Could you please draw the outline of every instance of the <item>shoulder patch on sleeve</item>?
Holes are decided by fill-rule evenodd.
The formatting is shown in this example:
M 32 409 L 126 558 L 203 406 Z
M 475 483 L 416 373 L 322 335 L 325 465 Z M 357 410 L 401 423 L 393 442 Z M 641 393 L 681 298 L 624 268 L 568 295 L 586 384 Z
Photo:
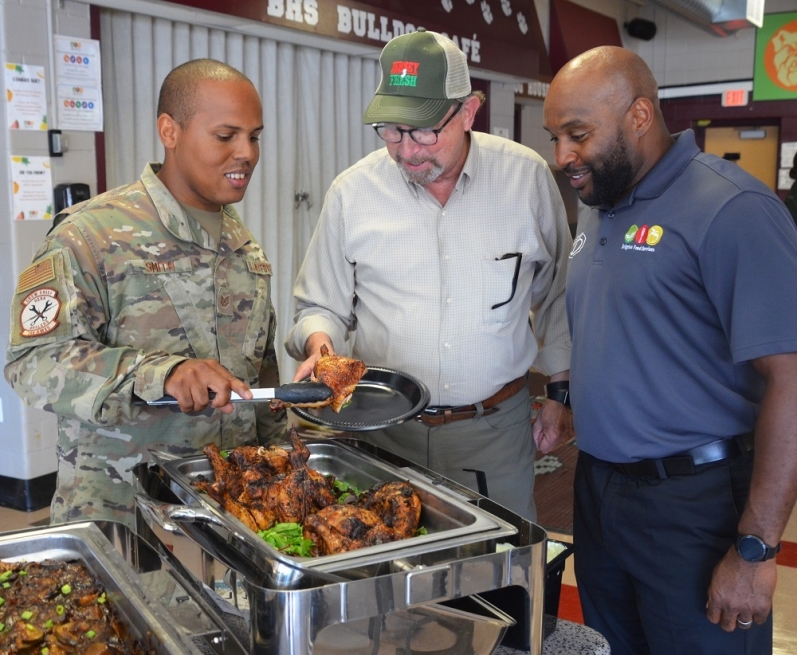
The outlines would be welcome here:
M 52 256 L 33 264 L 23 271 L 19 278 L 16 293 L 18 294 L 51 281 L 55 278 L 55 268 Z
M 56 329 L 59 324 L 58 319 L 61 307 L 61 302 L 57 290 L 47 287 L 42 287 L 33 291 L 22 300 L 20 318 L 20 336 L 28 338 L 46 335 Z
M 83 328 L 74 321 L 77 294 L 70 266 L 70 254 L 64 249 L 57 249 L 46 253 L 43 258 L 33 263 L 20 276 L 12 303 L 12 314 L 9 353 L 18 348 L 24 348 L 78 336 Z

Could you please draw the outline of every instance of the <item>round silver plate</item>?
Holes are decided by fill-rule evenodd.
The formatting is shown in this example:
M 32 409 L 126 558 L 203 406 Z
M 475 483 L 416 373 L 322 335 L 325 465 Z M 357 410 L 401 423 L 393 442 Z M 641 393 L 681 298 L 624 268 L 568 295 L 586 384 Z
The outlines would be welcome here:
M 429 391 L 422 382 L 410 375 L 391 369 L 376 367 L 369 367 L 354 391 L 351 402 L 336 414 L 329 406 L 318 408 L 291 408 L 295 413 L 309 422 L 347 431 L 361 431 L 374 430 L 401 423 L 419 414 L 427 405 L 430 399 Z

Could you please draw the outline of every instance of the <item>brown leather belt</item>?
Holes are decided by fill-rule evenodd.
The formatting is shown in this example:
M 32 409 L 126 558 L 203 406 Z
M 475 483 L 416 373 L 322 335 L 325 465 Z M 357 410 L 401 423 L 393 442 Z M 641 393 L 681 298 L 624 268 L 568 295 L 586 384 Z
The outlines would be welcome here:
M 482 412 L 476 405 L 458 406 L 450 407 L 440 406 L 427 407 L 422 413 L 416 416 L 416 420 L 430 426 L 437 426 L 463 420 L 476 418 L 478 416 L 486 416 L 499 411 L 497 405 L 514 396 L 526 386 L 527 374 L 506 384 L 493 395 L 481 402 Z

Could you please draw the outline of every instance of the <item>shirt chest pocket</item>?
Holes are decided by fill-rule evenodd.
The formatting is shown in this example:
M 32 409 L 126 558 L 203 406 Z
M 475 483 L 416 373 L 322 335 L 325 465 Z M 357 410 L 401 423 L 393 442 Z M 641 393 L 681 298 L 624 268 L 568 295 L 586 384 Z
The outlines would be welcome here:
M 482 310 L 485 314 L 487 323 L 503 323 L 515 316 L 519 305 L 527 296 L 526 291 L 531 283 L 526 278 L 530 269 L 521 252 L 511 252 L 499 257 L 489 257 L 482 260 L 483 305 Z
M 245 336 L 243 342 L 243 355 L 257 363 L 262 362 L 268 346 L 269 336 L 273 334 L 276 326 L 272 325 L 270 294 L 270 276 L 260 275 L 256 282 L 256 289 L 253 300 L 251 312 L 248 318 Z
M 275 329 L 271 308 L 271 280 L 272 270 L 269 262 L 255 256 L 246 256 L 228 262 L 226 278 L 227 289 L 232 299 L 232 311 L 223 313 L 219 317 L 219 332 L 226 336 L 230 348 L 239 349 L 243 356 L 259 371 Z
M 122 322 L 129 321 L 134 317 L 161 311 L 164 304 L 172 305 L 173 301 L 166 287 L 170 284 L 189 278 L 192 274 L 192 263 L 188 258 L 163 261 L 155 260 L 129 260 L 125 267 L 114 273 L 109 272 L 108 279 L 109 302 L 115 316 Z
M 183 352 L 183 342 L 187 337 L 195 349 L 201 345 L 198 352 L 203 353 L 210 347 L 204 342 L 208 340 L 203 334 L 199 340 L 196 335 L 186 334 L 197 321 L 192 318 L 196 313 L 193 297 L 202 296 L 194 291 L 195 274 L 190 258 L 171 260 L 131 260 L 127 262 L 126 275 L 119 275 L 116 281 L 109 277 L 110 304 L 114 309 L 114 321 L 115 339 L 124 341 L 124 334 L 135 334 L 138 343 L 143 347 L 139 340 L 153 339 L 147 346 L 168 349 L 172 352 Z

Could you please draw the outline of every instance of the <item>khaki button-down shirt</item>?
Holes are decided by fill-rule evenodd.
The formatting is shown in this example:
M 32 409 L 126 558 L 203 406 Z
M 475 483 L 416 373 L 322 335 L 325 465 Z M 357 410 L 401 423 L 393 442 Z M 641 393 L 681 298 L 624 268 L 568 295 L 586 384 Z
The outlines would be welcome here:
M 352 354 L 373 366 L 387 366 L 416 376 L 430 388 L 432 405 L 466 405 L 489 397 L 507 382 L 523 375 L 532 366 L 549 375 L 569 368 L 570 345 L 564 300 L 566 266 L 572 242 L 561 197 L 546 162 L 531 149 L 491 135 L 471 132 L 470 152 L 457 185 L 444 208 L 423 187 L 407 182 L 385 148 L 371 154 L 341 174 L 332 184 L 295 286 L 298 305 L 295 325 L 285 341 L 289 354 L 303 360 L 305 341 L 316 330 L 329 334 L 337 351 L 342 352 L 350 332 L 356 329 Z

